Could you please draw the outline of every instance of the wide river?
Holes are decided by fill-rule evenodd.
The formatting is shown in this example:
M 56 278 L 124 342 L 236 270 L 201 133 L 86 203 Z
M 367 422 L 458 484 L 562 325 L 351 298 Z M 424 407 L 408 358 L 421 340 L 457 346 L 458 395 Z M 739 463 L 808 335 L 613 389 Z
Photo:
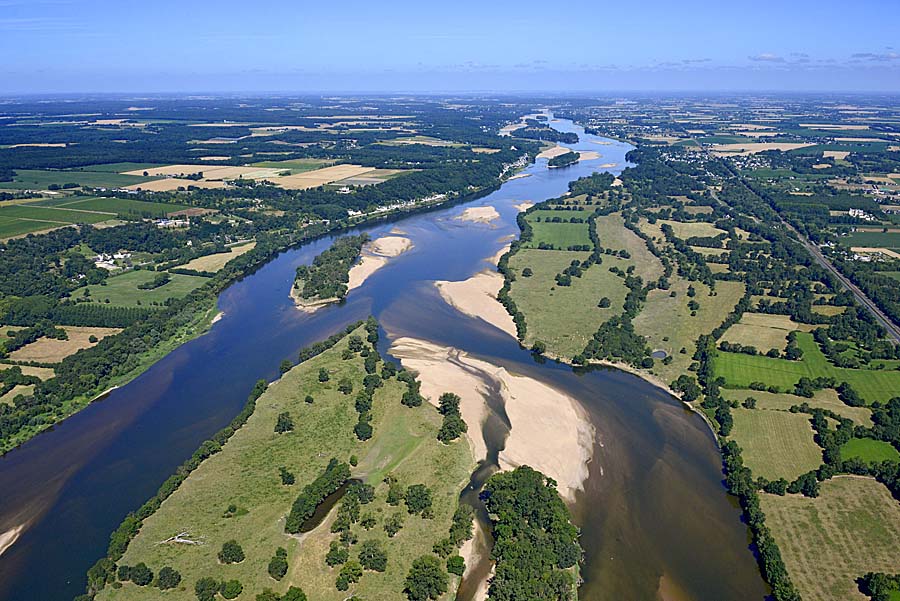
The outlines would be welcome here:
M 615 162 L 614 173 L 622 170 L 629 145 L 589 135 L 567 120 L 552 123 L 560 130 L 577 132 L 582 140 L 573 148 L 601 153 L 601 159 L 550 171 L 543 158 L 526 170 L 530 177 L 509 181 L 492 194 L 464 204 L 362 229 L 374 238 L 398 227 L 416 246 L 370 277 L 342 306 L 331 306 L 310 315 L 296 310 L 288 296 L 295 269 L 331 245 L 328 238 L 285 252 L 220 295 L 219 306 L 226 314 L 208 333 L 178 348 L 134 381 L 0 459 L 0 534 L 20 527 L 20 537 L 0 557 L 0 599 L 20 601 L 67 601 L 84 591 L 85 571 L 105 553 L 109 535 L 128 512 L 139 507 L 196 447 L 237 415 L 256 379 L 276 379 L 280 362 L 351 322 L 374 314 L 384 327 L 383 350 L 398 336 L 410 336 L 461 349 L 469 354 L 547 383 L 579 400 L 591 418 L 597 435 L 590 475 L 573 508 L 586 553 L 580 599 L 710 600 L 763 599 L 767 592 L 753 555 L 739 509 L 723 488 L 720 457 L 713 437 L 702 420 L 667 394 L 636 377 L 614 370 L 578 371 L 550 362 L 539 364 L 510 337 L 482 321 L 462 315 L 445 304 L 431 283 L 435 280 L 463 280 L 489 266 L 486 262 L 517 233 L 515 204 L 558 196 L 566 191 L 568 182 Z M 468 206 L 495 206 L 502 218 L 488 225 L 467 223 L 452 219 Z M 486 430 L 499 420 L 488 420 L 485 433 L 493 456 L 504 439 Z

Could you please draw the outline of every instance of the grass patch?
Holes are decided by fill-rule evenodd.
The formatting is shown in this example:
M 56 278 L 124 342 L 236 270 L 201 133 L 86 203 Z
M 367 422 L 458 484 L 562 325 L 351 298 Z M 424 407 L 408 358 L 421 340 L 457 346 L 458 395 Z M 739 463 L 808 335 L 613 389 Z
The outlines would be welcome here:
M 718 351 L 713 361 L 716 375 L 725 378 L 726 386 L 736 388 L 748 388 L 752 382 L 761 382 L 776 386 L 782 391 L 791 391 L 801 377 L 815 378 L 821 376 L 834 377 L 838 382 L 847 381 L 868 402 L 885 402 L 896 395 L 900 387 L 900 372 L 894 371 L 839 368 L 832 365 L 822 353 L 811 334 L 800 332 L 798 336 L 798 344 L 804 353 L 801 360 L 794 361 Z
M 853 232 L 847 237 L 850 246 L 858 247 L 895 248 L 900 247 L 900 232 Z
M 662 264 L 658 258 L 650 252 L 644 240 L 624 225 L 624 221 L 618 213 L 595 218 L 596 230 L 602 247 L 617 250 L 627 250 L 631 257 L 629 262 L 635 266 L 635 274 L 641 277 L 645 283 L 658 279 L 664 272 Z
M 510 258 L 509 265 L 517 277 L 511 288 L 511 296 L 526 318 L 527 328 L 526 343 L 530 345 L 535 339 L 545 342 L 550 353 L 568 358 L 580 353 L 602 323 L 622 311 L 627 290 L 622 279 L 609 272 L 609 267 L 616 266 L 624 270 L 628 265 L 622 259 L 604 256 L 602 265 L 593 265 L 579 278 L 572 278 L 572 285 L 567 287 L 558 286 L 555 281 L 556 274 L 561 273 L 574 259 L 583 260 L 589 257 L 589 253 L 522 249 Z M 598 303 L 602 297 L 608 297 L 611 302 L 609 308 L 598 308 Z M 533 271 L 532 277 L 524 277 L 520 274 L 526 266 Z
M 108 278 L 105 285 L 93 285 L 86 287 L 90 294 L 89 298 L 94 302 L 98 302 L 115 306 L 124 306 L 131 307 L 136 306 L 151 307 L 155 304 L 163 305 L 169 298 L 181 298 L 207 281 L 205 277 L 176 274 L 170 274 L 171 281 L 157 288 L 149 290 L 141 290 L 136 286 L 154 280 L 160 273 L 146 269 L 128 272 Z
M 841 446 L 841 459 L 858 458 L 867 463 L 879 463 L 883 461 L 900 461 L 900 453 L 890 444 L 886 442 L 869 438 L 852 438 Z
M 152 178 L 139 176 L 124 175 L 115 172 L 99 171 L 39 170 L 16 169 L 16 175 L 11 182 L 0 182 L 0 188 L 21 190 L 28 189 L 45 190 L 51 185 L 77 184 L 79 186 L 114 188 L 142 183 L 150 180 Z
M 826 409 L 852 420 L 857 424 L 867 427 L 872 427 L 871 410 L 865 407 L 851 407 L 846 405 L 839 399 L 836 391 L 832 389 L 824 389 L 815 392 L 813 398 L 807 398 L 785 393 L 772 393 L 765 391 L 760 391 L 722 388 L 720 390 L 724 398 L 730 401 L 735 400 L 741 403 L 751 397 L 757 400 L 756 409 L 788 411 L 791 406 L 807 403 L 810 407 Z
M 204 256 L 194 259 L 187 263 L 178 267 L 188 269 L 205 272 L 216 272 L 223 268 L 227 262 L 251 250 L 255 247 L 256 241 L 236 245 L 230 248 L 229 252 L 223 253 L 218 253 Z
M 171 203 L 163 203 L 114 198 L 90 198 L 76 197 L 56 206 L 67 209 L 75 209 L 83 211 L 98 211 L 108 213 L 125 218 L 150 217 L 163 217 L 171 213 L 191 208 L 186 205 Z
M 659 220 L 659 223 L 664 223 L 671 226 L 676 237 L 685 240 L 691 237 L 697 236 L 702 237 L 715 237 L 721 234 L 728 234 L 725 231 L 717 228 L 712 224 L 707 222 L 686 222 L 667 220 Z
M 808 498 L 798 495 L 778 496 L 760 493 L 761 506 L 766 516 L 766 523 L 779 547 L 787 569 L 799 593 L 806 599 L 821 601 L 843 601 L 860 597 L 855 580 L 870 571 L 892 573 L 898 572 L 897 550 L 900 546 L 900 506 L 885 487 L 871 478 L 840 476 L 822 483 L 819 498 Z
M 9 238 L 35 232 L 47 230 L 68 225 L 63 223 L 37 220 L 27 220 L 11 218 L 0 218 L 0 239 Z
M 792 481 L 800 475 L 821 466 L 822 460 L 822 453 L 820 448 L 815 442 L 809 415 L 798 413 L 741 408 L 732 410 L 734 425 L 731 436 L 741 447 L 745 465 L 750 468 L 755 476 L 762 476 L 770 480 L 781 478 Z
M 790 316 L 782 315 L 751 313 L 744 313 L 738 323 L 731 326 L 722 337 L 722 340 L 747 346 L 753 346 L 763 353 L 771 349 L 777 349 L 783 351 L 787 342 L 787 335 L 792 331 L 810 331 L 816 327 L 808 324 L 801 324 L 792 320 Z
M 58 224 L 95 223 L 115 218 L 115 214 L 82 210 L 71 208 L 37 206 L 32 204 L 24 204 L 20 205 L 8 205 L 0 208 L 0 218 L 18 220 L 50 222 Z
M 460 490 L 474 465 L 468 445 L 462 441 L 446 446 L 435 440 L 441 418 L 431 405 L 408 409 L 399 403 L 406 386 L 394 379 L 376 392 L 373 413 L 374 438 L 364 443 L 357 440 L 352 430 L 357 418 L 353 398 L 337 391 L 337 382 L 346 376 L 361 390 L 364 371 L 360 356 L 345 361 L 340 358 L 347 341 L 289 371 L 258 400 L 255 412 L 219 453 L 204 462 L 164 504 L 157 513 L 148 519 L 120 563 L 132 565 L 142 560 L 156 572 L 166 564 L 182 572 L 182 585 L 164 596 L 186 601 L 194 599 L 193 584 L 201 577 L 239 580 L 245 588 L 241 598 L 251 599 L 266 587 L 282 594 L 290 585 L 301 586 L 312 600 L 341 601 L 351 594 L 334 589 L 338 570 L 327 567 L 323 560 L 330 541 L 338 537 L 328 531 L 333 514 L 318 528 L 300 538 L 284 534 L 284 517 L 301 488 L 319 474 L 332 456 L 345 461 L 353 453 L 362 459 L 353 474 L 377 486 L 375 502 L 362 506 L 362 513 L 373 513 L 378 523 L 372 530 L 353 527 L 361 541 L 378 539 L 388 552 L 388 569 L 383 573 L 366 572 L 351 592 L 368 599 L 402 599 L 403 582 L 413 558 L 430 551 L 433 543 L 446 535 Z M 435 519 L 426 520 L 385 504 L 386 486 L 379 483 L 388 469 L 404 484 L 425 483 L 432 489 Z M 158 599 L 160 590 L 127 583 L 119 590 L 107 586 L 98 599 Z M 247 559 L 238 564 L 222 565 L 215 558 L 223 542 L 235 538 L 242 546 Z M 268 576 L 267 565 L 278 546 L 288 550 L 289 571 L 279 583 Z M 394 537 L 388 538 L 383 529 L 384 518 L 399 510 L 405 514 L 404 528 Z M 205 543 L 200 546 L 156 544 L 184 530 Z M 293 432 L 274 434 L 277 414 L 288 411 L 296 424 Z M 283 486 L 277 469 L 283 465 L 296 476 L 296 485 Z M 320 384 L 317 373 L 323 366 L 331 372 L 331 381 Z M 230 503 L 239 508 L 236 517 L 226 518 L 223 514 Z M 308 393 L 316 399 L 311 405 L 303 401 Z M 352 558 L 360 546 L 351 547 Z

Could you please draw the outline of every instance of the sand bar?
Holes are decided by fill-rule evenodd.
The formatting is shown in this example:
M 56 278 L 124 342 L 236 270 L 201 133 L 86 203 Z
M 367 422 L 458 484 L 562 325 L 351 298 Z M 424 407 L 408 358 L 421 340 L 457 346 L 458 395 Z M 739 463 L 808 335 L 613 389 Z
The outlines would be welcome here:
M 474 207 L 468 208 L 460 215 L 455 218 L 457 220 L 481 223 L 489 223 L 499 218 L 500 216 L 497 210 L 492 206 L 486 206 L 482 207 Z
M 24 528 L 24 525 L 20 525 L 7 530 L 6 532 L 0 533 L 0 557 L 8 549 L 12 546 L 19 537 Z
M 592 151 L 578 151 L 579 155 L 579 161 L 597 160 L 601 158 L 600 152 Z
M 549 159 L 571 152 L 571 149 L 560 145 L 555 146 L 543 151 L 537 155 L 537 158 L 544 158 Z
M 499 454 L 500 469 L 512 469 L 520 465 L 529 465 L 555 480 L 561 496 L 573 502 L 575 491 L 581 489 L 588 474 L 588 463 L 592 455 L 594 432 L 586 413 L 573 398 L 535 379 L 512 374 L 504 368 L 470 357 L 463 351 L 407 337 L 396 339 L 390 351 L 406 368 L 416 371 L 422 384 L 422 394 L 435 403 L 442 392 L 454 392 L 461 397 L 461 412 L 469 427 L 468 435 L 478 458 L 487 456 L 480 426 L 488 412 L 484 398 L 489 385 L 499 389 L 511 427 L 505 447 Z
M 362 285 L 369 276 L 388 263 L 389 259 L 397 256 L 411 249 L 413 245 L 410 239 L 399 236 L 384 236 L 364 245 L 360 261 L 349 270 L 348 290 L 352 290 Z
M 532 174 L 522 172 L 524 173 L 518 173 L 508 178 L 508 181 L 525 178 L 527 177 L 531 177 Z
M 496 300 L 497 295 L 504 282 L 503 276 L 495 271 L 484 271 L 462 281 L 436 281 L 435 285 L 446 302 L 464 314 L 481 319 L 516 338 L 516 327 L 514 321 L 503 305 Z M 507 249 L 501 249 L 500 255 L 504 254 Z
M 524 211 L 532 207 L 536 203 L 529 201 L 523 201 L 523 202 L 513 205 L 513 207 L 517 209 L 520 212 Z

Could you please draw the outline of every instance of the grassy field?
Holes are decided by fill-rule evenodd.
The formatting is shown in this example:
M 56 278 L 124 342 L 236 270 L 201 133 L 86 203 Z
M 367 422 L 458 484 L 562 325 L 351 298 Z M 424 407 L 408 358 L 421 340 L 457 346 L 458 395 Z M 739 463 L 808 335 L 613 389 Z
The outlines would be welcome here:
M 668 220 L 661 220 L 657 223 L 664 223 L 671 226 L 675 235 L 683 240 L 694 236 L 704 236 L 713 237 L 728 233 L 723 230 L 716 228 L 713 224 L 705 222 L 684 222 Z
M 850 246 L 857 247 L 871 247 L 896 248 L 900 247 L 900 233 L 894 232 L 883 233 L 881 232 L 853 232 L 848 236 L 847 240 Z
M 754 476 L 762 476 L 770 480 L 781 478 L 792 481 L 798 476 L 822 465 L 822 451 L 813 438 L 814 432 L 810 423 L 810 416 L 806 414 L 758 409 L 732 409 L 734 424 L 731 436 L 741 447 L 745 465 L 751 469 Z
M 640 312 L 633 321 L 636 332 L 646 337 L 649 347 L 666 351 L 673 359 L 672 364 L 666 365 L 658 360 L 652 371 L 661 376 L 666 382 L 670 382 L 686 371 L 692 360 L 697 338 L 702 334 L 708 334 L 720 324 L 728 313 L 732 311 L 744 292 L 744 286 L 741 282 L 716 281 L 716 296 L 709 296 L 709 288 L 699 282 L 692 282 L 697 293 L 695 297 L 700 306 L 695 317 L 686 306 L 690 299 L 687 295 L 688 282 L 673 274 L 670 290 L 654 290 L 650 292 Z M 671 291 L 677 292 L 675 297 L 670 296 Z M 682 348 L 686 349 L 685 353 L 679 352 Z
M 37 206 L 33 204 L 24 204 L 20 205 L 9 205 L 0 207 L 0 218 L 7 219 L 44 221 L 62 224 L 85 223 L 94 223 L 114 218 L 114 214 L 70 208 Z
M 527 248 L 537 248 L 542 243 L 550 244 L 559 249 L 564 250 L 573 245 L 585 245 L 592 246 L 589 234 L 589 227 L 587 223 L 554 223 L 544 221 L 549 217 L 551 218 L 557 216 L 564 218 L 579 216 L 586 217 L 586 213 L 571 211 L 536 211 L 527 216 L 528 221 L 531 225 L 533 230 L 533 239 L 527 244 L 523 246 Z M 534 215 L 542 213 L 541 221 L 536 222 Z
M 164 285 L 151 290 L 142 290 L 137 288 L 138 285 L 152 280 L 159 275 L 159 272 L 144 270 L 128 272 L 108 278 L 105 285 L 93 285 L 86 287 L 93 302 L 104 303 L 108 299 L 111 306 L 151 306 L 155 303 L 163 304 L 168 298 L 179 298 L 208 281 L 205 277 L 176 274 L 171 274 L 171 281 Z
M 105 171 L 33 170 L 21 169 L 16 169 L 16 175 L 12 182 L 0 182 L 0 188 L 11 189 L 24 189 L 45 190 L 51 185 L 55 184 L 60 186 L 72 183 L 82 186 L 116 188 L 145 182 L 151 179 L 147 177 L 123 175 L 115 172 Z
M 603 322 L 622 311 L 627 290 L 622 279 L 609 272 L 609 267 L 617 266 L 624 270 L 627 266 L 624 260 L 605 256 L 602 265 L 594 265 L 585 272 L 581 278 L 572 278 L 572 285 L 568 287 L 557 286 L 554 277 L 568 266 L 573 259 L 584 260 L 590 255 L 583 252 L 551 251 L 530 249 L 523 249 L 511 257 L 509 264 L 518 277 L 511 287 L 511 296 L 526 318 L 527 330 L 526 342 L 530 345 L 536 339 L 546 343 L 549 352 L 569 359 L 582 351 L 589 340 Z M 608 297 L 611 302 L 609 309 L 596 306 L 602 297 Z M 528 266 L 535 274 L 531 277 L 521 277 L 521 272 Z
M 788 411 L 791 406 L 807 403 L 810 407 L 826 409 L 848 418 L 861 426 L 872 427 L 871 410 L 865 407 L 851 407 L 841 402 L 835 390 L 827 389 L 816 391 L 812 399 L 785 393 L 774 393 L 742 389 L 730 389 L 722 388 L 721 392 L 724 398 L 730 401 L 735 400 L 741 403 L 749 397 L 756 399 L 756 409 L 777 410 Z
M 869 438 L 853 438 L 841 446 L 841 459 L 858 458 L 868 463 L 879 463 L 886 460 L 895 461 L 900 461 L 900 453 L 890 444 L 886 442 Z
M 301 586 L 311 600 L 340 601 L 355 593 L 366 599 L 402 599 L 403 581 L 413 558 L 430 552 L 433 543 L 446 535 L 459 492 L 474 465 L 467 442 L 459 441 L 446 447 L 435 439 L 441 418 L 431 405 L 407 409 L 398 402 L 405 386 L 393 379 L 376 392 L 373 413 L 374 438 L 360 443 L 352 431 L 357 418 L 352 397 L 338 393 L 336 382 L 347 376 L 358 390 L 365 372 L 359 355 L 345 362 L 339 358 L 347 342 L 341 342 L 333 349 L 289 371 L 258 400 L 255 412 L 218 454 L 205 461 L 143 526 L 120 563 L 132 565 L 143 560 L 155 571 L 168 564 L 179 570 L 184 578 L 180 587 L 164 594 L 167 599 L 194 600 L 193 585 L 201 576 L 239 580 L 245 588 L 239 599 L 251 599 L 266 587 L 282 593 L 291 585 Z M 353 475 L 376 486 L 376 501 L 362 507 L 362 513 L 373 513 L 378 523 L 373 529 L 353 528 L 361 541 L 377 539 L 388 552 L 388 567 L 385 573 L 367 572 L 349 592 L 338 592 L 333 584 L 339 570 L 327 567 L 323 559 L 330 541 L 338 537 L 328 531 L 332 516 L 312 532 L 296 537 L 284 534 L 284 517 L 301 488 L 314 479 L 333 456 L 345 461 L 355 453 L 361 460 Z M 426 520 L 385 504 L 386 486 L 380 482 L 389 471 L 404 484 L 425 483 L 432 489 L 435 519 Z M 108 587 L 97 599 L 160 599 L 159 589 L 126 584 L 119 590 Z M 288 550 L 289 573 L 279 583 L 268 576 L 266 567 L 277 546 Z M 215 557 L 224 540 L 237 539 L 247 558 L 239 564 L 221 565 Z M 404 526 L 396 536 L 388 539 L 382 527 L 385 517 L 399 510 L 405 515 Z M 184 530 L 205 543 L 197 546 L 156 544 Z M 272 432 L 278 414 L 288 410 L 294 421 L 296 430 L 285 435 Z M 284 465 L 297 476 L 294 486 L 282 486 L 277 470 Z M 320 367 L 330 370 L 331 381 L 322 385 L 317 376 Z M 235 518 L 222 517 L 224 510 L 233 502 L 239 509 Z M 307 393 L 316 399 L 311 405 L 302 401 Z
M 232 246 L 229 253 L 219 253 L 203 256 L 192 260 L 184 265 L 180 266 L 181 268 L 207 272 L 217 272 L 229 261 L 253 249 L 256 245 L 255 241 Z
M 624 226 L 624 222 L 619 213 L 595 218 L 596 229 L 601 245 L 605 248 L 611 248 L 615 250 L 627 250 L 631 257 L 630 261 L 635 267 L 635 274 L 641 276 L 645 283 L 658 279 L 663 273 L 663 266 L 659 259 L 649 251 L 644 240 Z
M 719 351 L 713 361 L 716 375 L 725 378 L 726 386 L 737 388 L 748 388 L 752 382 L 761 382 L 779 387 L 781 391 L 790 391 L 801 377 L 815 378 L 821 376 L 834 377 L 838 382 L 847 381 L 868 402 L 880 401 L 885 402 L 896 395 L 900 389 L 900 372 L 896 371 L 851 369 L 834 367 L 824 356 L 810 333 L 798 333 L 798 344 L 804 353 L 801 360 L 795 361 Z
M 722 337 L 723 341 L 753 346 L 763 353 L 771 349 L 777 349 L 783 351 L 787 343 L 787 335 L 793 330 L 810 331 L 816 327 L 806 324 L 801 324 L 794 321 L 788 316 L 767 314 L 749 313 L 744 313 L 738 323 L 731 326 Z
M 10 355 L 10 359 L 16 361 L 46 363 L 59 363 L 66 357 L 73 354 L 82 349 L 92 346 L 97 343 L 89 341 L 93 335 L 98 341 L 107 336 L 117 333 L 122 330 L 114 328 L 67 326 L 63 327 L 68 335 L 68 340 L 61 340 L 46 338 L 41 338 L 14 351 Z
M 34 220 L 28 220 L 13 218 L 0 218 L 0 239 L 5 239 L 30 233 L 42 231 L 64 226 L 65 224 L 57 222 Z
M 73 209 L 84 211 L 95 211 L 109 213 L 113 216 L 130 217 L 162 217 L 168 214 L 190 208 L 186 205 L 171 203 L 164 203 L 141 201 L 131 199 L 83 197 L 70 197 L 70 198 L 51 201 L 56 208 Z
M 793 582 L 804 599 L 820 601 L 842 601 L 867 599 L 858 590 L 855 580 L 869 571 L 892 573 L 900 572 L 900 561 L 897 551 L 900 546 L 900 506 L 885 487 L 871 478 L 840 476 L 822 483 L 819 498 L 808 498 L 798 495 L 777 496 L 760 493 L 761 506 L 766 515 L 766 524 L 771 530 Z

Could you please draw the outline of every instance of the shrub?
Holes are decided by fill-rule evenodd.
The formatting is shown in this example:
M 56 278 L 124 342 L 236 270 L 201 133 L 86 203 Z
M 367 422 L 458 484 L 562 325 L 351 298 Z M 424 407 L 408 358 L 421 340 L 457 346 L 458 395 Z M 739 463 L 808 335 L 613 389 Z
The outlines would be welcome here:
M 161 590 L 165 590 L 175 588 L 181 581 L 181 576 L 179 572 L 168 566 L 161 568 L 158 575 L 157 585 Z
M 431 491 L 423 484 L 417 484 L 408 487 L 406 493 L 405 500 L 409 514 L 418 514 L 430 508 L 432 503 Z
M 230 580 L 226 582 L 222 582 L 220 590 L 221 595 L 226 599 L 234 599 L 240 595 L 243 590 L 242 584 L 237 580 Z
M 361 544 L 358 556 L 359 562 L 362 567 L 369 570 L 380 572 L 384 572 L 387 564 L 387 556 L 386 552 L 380 543 L 372 539 Z
M 465 571 L 466 566 L 463 558 L 459 555 L 455 555 L 447 558 L 447 571 L 451 573 L 461 577 Z
M 284 576 L 288 570 L 287 555 L 286 549 L 279 547 L 270 561 L 268 565 L 268 573 L 275 580 L 280 581 Z
M 216 579 L 209 577 L 204 577 L 195 582 L 195 594 L 199 601 L 213 601 L 219 590 L 219 583 Z
M 283 412 L 278 415 L 276 423 L 274 430 L 275 433 L 283 433 L 293 431 L 294 427 L 294 424 L 288 412 Z
M 405 591 L 410 601 L 423 601 L 437 599 L 448 590 L 449 579 L 438 558 L 432 555 L 425 555 L 414 560 L 405 582 Z
M 246 558 L 241 547 L 236 541 L 232 539 L 224 543 L 218 555 L 219 561 L 225 564 L 240 563 Z
M 130 578 L 132 582 L 140 586 L 145 586 L 151 583 L 153 578 L 153 572 L 142 561 L 130 569 Z

